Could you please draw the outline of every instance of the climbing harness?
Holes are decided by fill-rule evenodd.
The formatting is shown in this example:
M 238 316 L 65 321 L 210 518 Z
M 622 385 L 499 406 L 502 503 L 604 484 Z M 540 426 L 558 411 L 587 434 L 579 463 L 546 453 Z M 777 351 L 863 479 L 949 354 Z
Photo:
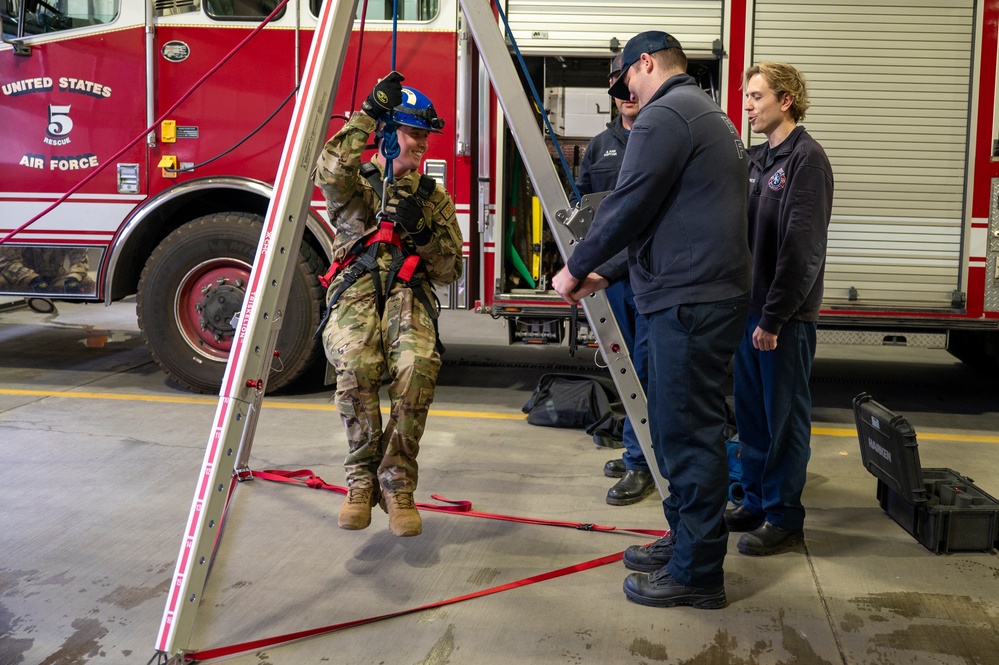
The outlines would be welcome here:
M 420 266 L 421 258 L 409 242 L 403 240 L 391 221 L 380 219 L 377 232 L 358 240 L 341 261 L 334 261 L 325 275 L 319 278 L 320 284 L 326 289 L 342 274 L 341 282 L 330 298 L 313 338 L 318 338 L 325 328 L 337 302 L 343 293 L 366 274 L 371 274 L 377 309 L 380 317 L 384 312 L 384 307 L 394 285 L 398 283 L 404 284 L 412 290 L 415 298 L 425 309 L 433 321 L 435 336 L 435 347 L 440 354 L 446 350 L 440 340 L 438 320 L 439 303 L 434 293 L 423 288 L 424 278 L 417 272 Z M 421 202 L 429 200 L 436 187 L 436 181 L 431 177 L 423 175 L 414 196 Z M 376 192 L 380 179 L 380 173 L 374 164 L 368 162 L 361 165 L 360 172 Z M 391 262 L 386 274 L 383 290 L 377 256 L 381 248 L 387 248 L 391 256 Z

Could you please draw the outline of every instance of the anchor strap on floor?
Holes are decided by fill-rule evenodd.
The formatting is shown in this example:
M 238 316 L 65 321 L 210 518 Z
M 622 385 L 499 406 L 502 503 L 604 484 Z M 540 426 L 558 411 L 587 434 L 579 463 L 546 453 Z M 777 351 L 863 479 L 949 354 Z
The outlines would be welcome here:
M 620 561 L 624 554 L 619 552 L 537 575 L 464 595 L 408 609 L 377 616 L 257 640 L 184 654 L 185 663 L 196 663 L 244 652 L 255 651 L 349 628 L 436 608 L 525 586 Z
M 587 523 L 564 521 L 481 512 L 472 510 L 472 502 L 463 500 L 452 500 L 433 494 L 432 499 L 450 505 L 442 505 L 418 502 L 415 504 L 419 509 L 428 511 L 454 513 L 495 520 L 564 527 L 588 531 L 613 532 L 626 532 L 660 537 L 666 534 L 664 530 L 636 528 L 625 528 Z M 342 494 L 347 494 L 347 488 L 327 483 L 307 468 L 298 470 L 284 470 L 246 471 L 241 474 L 241 478 L 252 477 L 277 482 L 291 483 L 317 489 L 327 490 Z
M 184 663 L 198 663 L 251 651 L 256 651 L 350 628 L 402 616 L 530 585 L 620 561 L 625 551 L 621 551 L 583 562 L 453 598 L 395 612 L 226 646 L 191 652 L 183 654 Z M 446 499 L 437 495 L 431 495 L 433 499 L 450 505 L 416 503 L 421 510 L 449 513 L 507 521 L 572 528 L 589 531 L 622 531 L 658 537 L 664 536 L 667 531 L 651 529 L 628 529 L 594 524 L 513 516 L 473 511 L 471 501 Z M 348 488 L 327 483 L 309 469 L 294 470 L 243 470 L 237 475 L 240 480 L 257 479 L 286 483 L 344 494 Z

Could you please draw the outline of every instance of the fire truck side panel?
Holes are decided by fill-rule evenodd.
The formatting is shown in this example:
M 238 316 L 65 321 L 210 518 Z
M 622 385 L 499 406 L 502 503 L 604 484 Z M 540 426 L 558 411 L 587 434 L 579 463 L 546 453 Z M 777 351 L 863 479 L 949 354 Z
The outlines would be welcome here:
M 974 143 L 974 164 L 970 181 L 971 233 L 968 241 L 969 269 L 969 309 L 978 306 L 979 298 L 977 284 L 983 285 L 980 299 L 985 318 L 999 319 L 999 159 L 999 90 L 997 90 L 999 53 L 999 32 L 995 29 L 999 22 L 999 0 L 989 0 L 979 3 L 977 25 L 990 27 L 981 29 L 977 32 L 980 51 L 974 78 L 978 82 L 977 97 L 973 100 L 976 123 Z
M 973 181 L 973 195 L 971 205 L 972 217 L 978 224 L 987 225 L 994 199 L 990 197 L 994 179 L 999 177 L 999 107 L 999 72 L 996 64 L 999 59 L 999 31 L 996 27 L 999 23 L 999 0 L 982 0 L 979 4 L 976 20 L 976 42 L 980 44 L 977 62 L 978 66 L 976 76 L 978 91 L 974 112 L 977 118 L 977 132 L 975 138 L 975 155 Z
M 294 102 L 293 98 L 278 111 L 279 107 L 295 91 L 294 34 L 291 30 L 265 29 L 251 40 L 225 65 L 202 84 L 167 120 L 176 123 L 176 138 L 168 142 L 161 129 L 152 155 L 153 167 L 166 155 L 175 156 L 181 165 L 195 165 L 194 170 L 183 173 L 165 173 L 156 167 L 150 173 L 151 189 L 158 191 L 192 178 L 237 174 L 241 177 L 268 182 L 273 180 L 278 156 L 282 149 Z M 156 32 L 156 97 L 154 115 L 159 117 L 240 42 L 248 35 L 252 26 L 243 24 L 238 27 L 159 25 Z M 249 135 L 275 111 L 276 116 L 232 153 L 203 166 L 203 162 L 219 155 Z M 188 45 L 189 56 L 178 62 L 162 55 L 179 42 Z
M 142 141 L 109 162 L 145 125 L 144 95 L 133 92 L 145 88 L 143 8 L 125 7 L 113 23 L 27 37 L 31 55 L 15 55 L 9 47 L 0 47 L 0 142 L 5 148 L 0 154 L 0 237 L 7 234 L 48 207 L 85 176 L 93 178 L 71 198 L 12 239 L 3 251 L 4 276 L 0 278 L 0 292 L 12 294 L 56 295 L 70 299 L 92 299 L 99 296 L 99 269 L 118 227 L 145 194 L 146 150 Z M 84 284 L 71 285 L 81 276 Z

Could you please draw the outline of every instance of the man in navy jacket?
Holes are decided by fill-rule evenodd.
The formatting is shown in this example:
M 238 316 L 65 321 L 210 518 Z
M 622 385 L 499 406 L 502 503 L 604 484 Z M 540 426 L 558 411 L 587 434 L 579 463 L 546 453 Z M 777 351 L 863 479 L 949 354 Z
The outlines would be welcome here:
M 808 384 L 814 356 L 833 192 L 833 178 L 830 164 L 822 147 L 799 125 L 809 105 L 804 79 L 798 70 L 788 64 L 763 62 L 744 73 L 745 108 L 752 131 L 763 134 L 767 140 L 749 150 L 749 228 L 754 264 L 749 316 L 742 341 L 735 357 L 734 395 L 741 456 L 741 481 L 746 496 L 741 506 L 726 512 L 725 520 L 731 531 L 747 531 L 737 545 L 742 554 L 763 555 L 776 553 L 803 541 L 804 510 L 801 501 L 810 449 L 811 398 Z
M 627 548 L 623 563 L 636 572 L 625 578 L 624 592 L 631 601 L 653 606 L 690 605 L 711 610 L 726 606 L 723 567 L 728 534 L 723 517 L 727 496 L 728 464 L 724 433 L 726 423 L 723 387 L 729 362 L 744 330 L 752 269 L 748 241 L 745 181 L 747 170 L 745 149 L 733 123 L 686 72 L 687 60 L 677 40 L 663 31 L 648 31 L 631 38 L 622 52 L 622 74 L 609 93 L 621 99 L 635 95 L 641 110 L 632 128 L 617 186 L 600 204 L 586 239 L 577 245 L 565 268 L 554 277 L 553 287 L 571 304 L 625 275 L 601 275 L 594 270 L 627 247 L 629 276 L 638 310 L 647 317 L 649 332 L 648 405 L 653 448 L 663 477 L 669 481 L 669 495 L 662 504 L 671 529 L 668 535 L 648 546 Z

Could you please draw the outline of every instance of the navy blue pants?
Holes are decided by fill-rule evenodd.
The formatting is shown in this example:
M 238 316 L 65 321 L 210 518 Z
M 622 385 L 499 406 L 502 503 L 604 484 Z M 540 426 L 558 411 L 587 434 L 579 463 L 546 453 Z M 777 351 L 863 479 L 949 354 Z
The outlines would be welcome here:
M 634 302 L 634 296 L 629 280 L 625 279 L 609 286 L 605 291 L 611 309 L 621 332 L 637 376 L 644 390 L 648 392 L 648 326 L 646 318 L 638 312 Z M 623 427 L 623 437 L 624 450 L 622 456 L 626 469 L 648 471 L 649 467 L 629 418 L 626 418 Z
M 806 467 L 810 452 L 811 402 L 809 379 L 816 348 L 816 323 L 790 320 L 781 327 L 776 350 L 763 352 L 752 347 L 752 335 L 759 322 L 759 316 L 749 316 L 741 345 L 735 355 L 734 388 L 735 411 L 740 443 L 741 483 L 745 491 L 744 506 L 754 514 L 763 515 L 773 525 L 787 529 L 802 529 L 805 512 L 800 499 L 806 478 Z
M 699 587 L 716 587 L 724 584 L 723 563 L 727 548 L 728 531 L 722 518 L 727 501 L 728 461 L 724 431 L 726 424 L 724 385 L 728 375 L 728 365 L 742 336 L 748 309 L 748 299 L 746 295 L 717 302 L 675 306 L 649 315 L 649 413 L 653 446 L 662 476 L 668 481 L 669 496 L 663 501 L 664 514 L 676 538 L 668 571 L 679 583 Z

